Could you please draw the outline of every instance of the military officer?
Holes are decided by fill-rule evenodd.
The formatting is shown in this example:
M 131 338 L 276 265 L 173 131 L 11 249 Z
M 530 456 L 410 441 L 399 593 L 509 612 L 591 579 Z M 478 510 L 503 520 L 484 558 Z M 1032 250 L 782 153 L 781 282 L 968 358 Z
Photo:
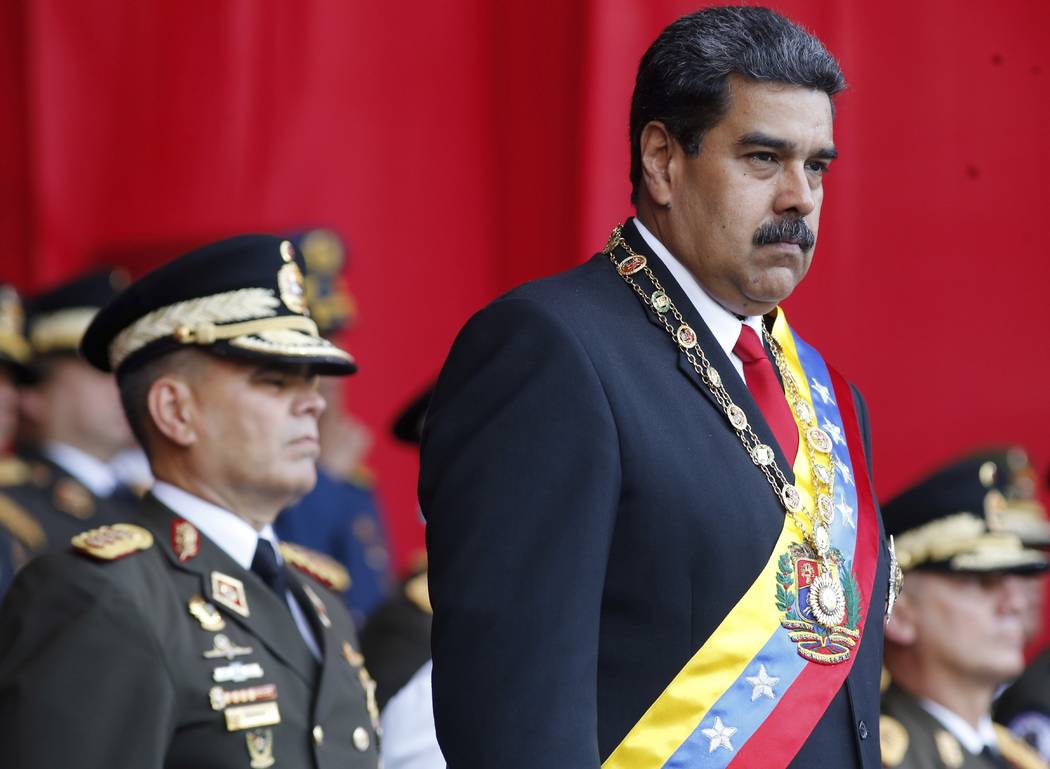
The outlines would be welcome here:
M 343 407 L 342 380 L 324 376 L 319 384 L 328 406 L 321 418 L 319 428 L 321 448 L 317 483 L 312 491 L 279 516 L 275 528 L 280 538 L 314 548 L 336 559 L 346 568 L 350 578 L 342 596 L 356 623 L 362 624 L 367 614 L 379 604 L 390 591 L 389 559 L 384 519 L 374 488 L 372 474 L 362 462 L 373 439 L 367 427 Z M 321 334 L 330 339 L 352 325 L 356 317 L 356 304 L 346 285 L 343 274 L 346 258 L 343 242 L 334 232 L 323 228 L 310 230 L 290 238 L 303 255 L 306 267 L 304 278 L 308 308 Z
M 128 421 L 147 453 L 156 482 L 136 513 L 118 524 L 82 531 L 67 550 L 38 558 L 19 573 L 0 612 L 0 737 L 7 769 L 53 766 L 186 769 L 204 767 L 377 767 L 378 712 L 351 621 L 342 603 L 327 587 L 346 577 L 329 558 L 280 544 L 271 525 L 280 510 L 313 487 L 318 450 L 317 419 L 326 404 L 317 390 L 317 375 L 346 375 L 356 370 L 351 355 L 322 339 L 306 310 L 300 266 L 293 245 L 278 238 L 252 234 L 201 247 L 140 279 L 97 314 L 82 341 L 82 354 L 99 370 L 115 371 Z
M 16 569 L 24 563 L 29 553 L 42 546 L 44 535 L 39 523 L 20 506 L 8 500 L 3 492 L 7 488 L 21 484 L 28 478 L 28 468 L 25 463 L 8 453 L 15 436 L 18 414 L 18 385 L 27 381 L 32 375 L 28 367 L 29 347 L 23 335 L 24 318 L 20 300 L 14 287 L 0 284 L 0 597 L 2 597 Z
M 895 552 L 906 583 L 886 628 L 885 663 L 891 682 L 883 697 L 880 735 L 884 765 L 909 769 L 985 769 L 1015 767 L 1026 769 L 1046 766 L 1030 748 L 1003 727 L 993 724 L 990 712 L 996 688 L 1019 673 L 1023 666 L 1025 596 L 1022 576 L 1047 570 L 1048 562 L 1044 554 L 1024 547 L 1018 536 L 988 525 L 1001 510 L 1006 472 L 991 460 L 970 456 L 937 471 L 883 506 L 886 531 L 895 537 Z
M 134 495 L 119 483 L 108 463 L 117 452 L 133 443 L 112 375 L 96 370 L 78 356 L 78 345 L 92 317 L 126 285 L 127 279 L 122 272 L 106 269 L 93 271 L 54 287 L 27 302 L 26 333 L 31 351 L 32 381 L 23 388 L 19 399 L 23 418 L 17 453 L 30 469 L 21 483 L 3 489 L 0 504 L 22 508 L 38 522 L 45 536 L 32 553 L 68 545 L 69 539 L 88 526 L 116 522 L 135 501 Z

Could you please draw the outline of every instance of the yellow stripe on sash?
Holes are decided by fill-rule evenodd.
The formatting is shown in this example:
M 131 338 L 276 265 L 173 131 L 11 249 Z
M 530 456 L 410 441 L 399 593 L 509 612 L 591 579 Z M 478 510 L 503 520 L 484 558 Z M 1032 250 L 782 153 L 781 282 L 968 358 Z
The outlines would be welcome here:
M 776 583 L 780 555 L 786 551 L 789 544 L 802 541 L 802 533 L 786 514 L 784 526 L 765 566 L 754 582 L 704 644 L 687 663 L 603 763 L 602 769 L 660 769 L 703 720 L 710 709 L 739 678 L 752 660 L 780 627 L 781 616 L 775 605 Z M 801 393 L 812 405 L 811 394 L 783 311 L 779 310 L 772 334 L 780 344 Z M 813 510 L 812 480 L 803 443 L 793 467 L 796 481 L 808 509 Z

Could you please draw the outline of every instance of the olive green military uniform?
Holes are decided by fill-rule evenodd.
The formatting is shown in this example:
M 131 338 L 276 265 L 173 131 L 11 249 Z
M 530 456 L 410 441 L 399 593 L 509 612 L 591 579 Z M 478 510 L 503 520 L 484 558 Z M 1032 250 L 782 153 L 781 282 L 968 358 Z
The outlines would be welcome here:
M 352 625 L 340 601 L 321 582 L 288 569 L 289 586 L 307 615 L 323 656 L 319 663 L 305 644 L 287 606 L 256 576 L 191 527 L 190 544 L 175 515 L 150 495 L 130 527 L 108 528 L 78 539 L 76 548 L 35 559 L 17 578 L 0 615 L 0 737 L 6 769 L 73 766 L 88 769 L 203 769 L 212 767 L 371 768 L 378 764 L 377 714 Z
M 883 695 L 880 723 L 880 736 L 884 766 L 904 769 L 1046 769 L 1046 765 L 1033 750 L 1003 727 L 996 725 L 998 756 L 971 754 L 934 716 L 929 713 L 907 692 L 892 685 Z

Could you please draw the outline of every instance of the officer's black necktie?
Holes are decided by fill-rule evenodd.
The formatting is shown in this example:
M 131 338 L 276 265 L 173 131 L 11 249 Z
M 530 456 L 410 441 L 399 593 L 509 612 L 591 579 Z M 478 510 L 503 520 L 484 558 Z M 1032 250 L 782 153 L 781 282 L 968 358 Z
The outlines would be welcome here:
M 987 745 L 981 750 L 980 756 L 990 765 L 996 767 L 996 769 L 1013 769 L 1013 766 L 999 752 L 992 749 Z
M 287 599 L 288 581 L 283 569 L 278 563 L 275 551 L 269 540 L 259 537 L 257 547 L 250 569 L 259 576 L 275 593 L 283 604 L 287 605 Z

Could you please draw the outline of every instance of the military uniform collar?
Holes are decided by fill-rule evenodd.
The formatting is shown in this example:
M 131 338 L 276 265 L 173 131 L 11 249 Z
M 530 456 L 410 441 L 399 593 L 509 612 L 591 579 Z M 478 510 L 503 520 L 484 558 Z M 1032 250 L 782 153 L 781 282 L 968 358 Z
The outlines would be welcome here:
M 180 517 L 191 523 L 244 569 L 249 570 L 260 538 L 270 541 L 280 562 L 278 542 L 272 526 L 267 525 L 260 533 L 246 521 L 229 511 L 171 484 L 157 480 L 150 491 L 159 501 Z
M 48 459 L 85 486 L 98 497 L 107 497 L 116 489 L 118 482 L 112 470 L 107 463 L 79 449 L 64 443 L 51 441 L 44 444 L 41 452 Z
M 985 745 L 997 753 L 999 749 L 993 724 L 990 715 L 985 715 L 981 720 L 976 729 L 961 717 L 942 705 L 929 699 L 923 698 L 917 698 L 920 705 L 960 742 L 967 751 L 973 754 L 980 754 Z
M 703 288 L 693 275 L 638 219 L 634 218 L 632 222 L 642 238 L 671 274 L 687 296 L 740 376 L 743 378 L 743 364 L 733 351 L 739 337 L 742 322 L 750 326 L 762 339 L 762 316 L 751 316 L 741 320 L 716 302 Z

